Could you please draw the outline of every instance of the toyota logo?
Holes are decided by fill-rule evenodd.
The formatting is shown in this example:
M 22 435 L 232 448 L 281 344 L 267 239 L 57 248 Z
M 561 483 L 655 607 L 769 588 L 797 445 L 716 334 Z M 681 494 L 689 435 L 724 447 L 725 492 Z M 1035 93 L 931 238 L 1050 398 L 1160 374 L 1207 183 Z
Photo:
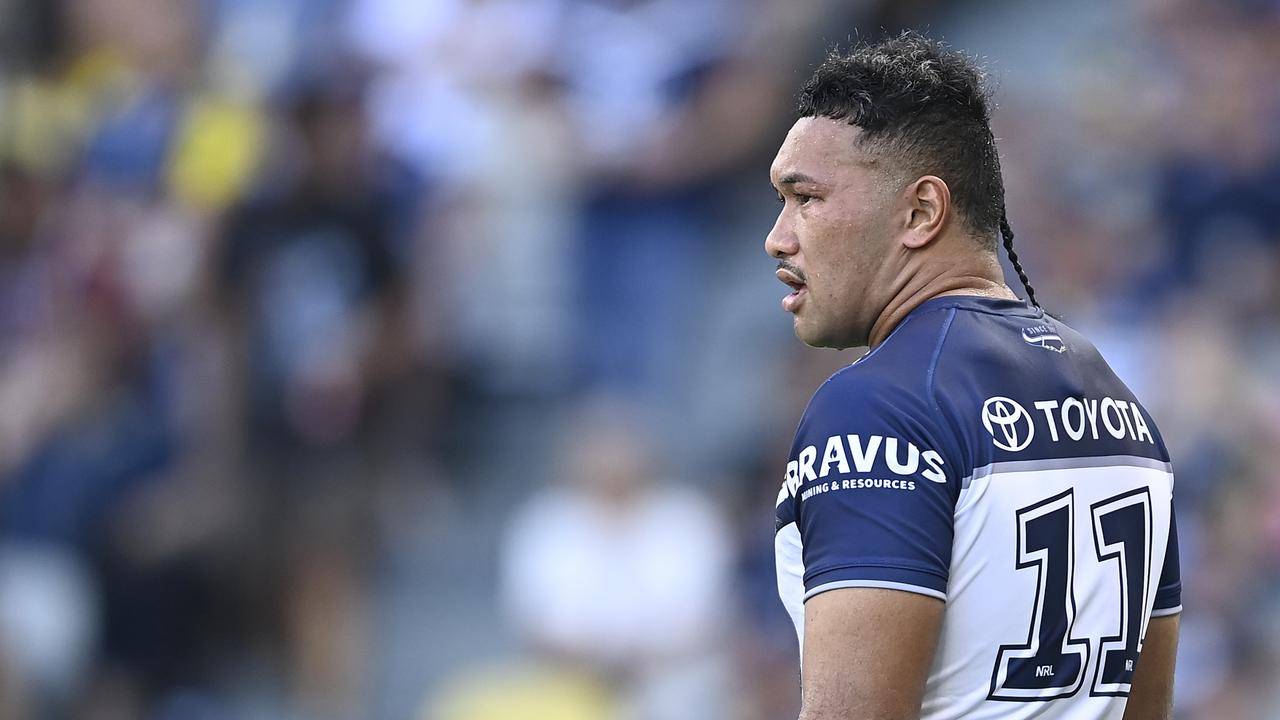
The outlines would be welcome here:
M 1006 397 L 997 396 L 987 399 L 983 406 L 982 417 L 984 426 L 991 435 L 996 446 L 1010 452 L 1021 451 L 1029 445 L 1034 435 L 1034 426 L 1031 417 L 1019 403 Z

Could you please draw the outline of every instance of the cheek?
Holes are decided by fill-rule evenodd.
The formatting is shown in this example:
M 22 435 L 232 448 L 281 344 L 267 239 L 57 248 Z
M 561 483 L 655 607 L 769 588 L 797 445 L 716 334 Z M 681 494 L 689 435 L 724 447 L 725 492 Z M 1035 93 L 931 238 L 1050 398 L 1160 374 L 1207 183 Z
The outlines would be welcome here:
M 857 280 L 868 270 L 867 259 L 862 251 L 861 238 L 857 235 L 852 226 L 846 226 L 826 238 L 817 256 L 812 263 L 816 272 L 815 284 L 821 284 L 826 292 L 834 294 L 843 293 L 846 288 L 857 284 Z
M 826 207 L 803 218 L 798 226 L 802 240 L 802 251 L 806 258 L 806 267 L 810 284 L 829 294 L 843 294 L 845 288 L 856 283 L 856 278 L 865 275 L 871 266 L 869 228 L 873 226 L 875 219 L 870 209 L 864 208 L 839 212 L 833 207 Z
M 872 280 L 876 273 L 876 265 L 863 243 L 863 238 L 857 236 L 851 228 L 840 237 L 834 238 L 818 257 L 813 258 L 809 275 L 810 287 L 816 307 L 824 316 L 856 314 L 866 302 Z

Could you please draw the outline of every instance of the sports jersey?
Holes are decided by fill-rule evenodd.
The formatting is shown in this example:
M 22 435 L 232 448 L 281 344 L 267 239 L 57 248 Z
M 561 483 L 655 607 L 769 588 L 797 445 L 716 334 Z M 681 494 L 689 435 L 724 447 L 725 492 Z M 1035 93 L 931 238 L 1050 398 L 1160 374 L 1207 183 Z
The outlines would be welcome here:
M 933 596 L 946 602 L 941 634 L 926 686 L 921 718 L 1063 718 L 1074 720 L 1121 717 L 1149 618 L 1180 612 L 1180 586 L 1169 455 L 1152 418 L 1090 343 L 1077 332 L 1021 301 L 946 295 L 926 301 L 909 314 L 881 345 L 831 377 L 815 394 L 801 419 L 777 500 L 775 546 L 779 591 L 803 645 L 804 600 L 832 589 L 851 587 L 890 588 Z

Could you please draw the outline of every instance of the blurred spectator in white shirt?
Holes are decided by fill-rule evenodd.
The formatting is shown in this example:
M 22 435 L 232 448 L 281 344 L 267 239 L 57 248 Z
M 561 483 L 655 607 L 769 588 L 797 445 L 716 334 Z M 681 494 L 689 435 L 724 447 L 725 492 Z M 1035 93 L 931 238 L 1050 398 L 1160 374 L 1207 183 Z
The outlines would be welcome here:
M 503 597 L 509 618 L 534 647 L 548 659 L 601 671 L 618 685 L 626 715 L 656 720 L 719 717 L 722 713 L 724 672 L 722 650 L 731 548 L 727 527 L 709 500 L 690 488 L 655 482 L 654 456 L 638 424 L 618 406 L 595 406 L 569 427 L 564 448 L 566 482 L 537 492 L 517 514 L 507 534 L 504 557 Z

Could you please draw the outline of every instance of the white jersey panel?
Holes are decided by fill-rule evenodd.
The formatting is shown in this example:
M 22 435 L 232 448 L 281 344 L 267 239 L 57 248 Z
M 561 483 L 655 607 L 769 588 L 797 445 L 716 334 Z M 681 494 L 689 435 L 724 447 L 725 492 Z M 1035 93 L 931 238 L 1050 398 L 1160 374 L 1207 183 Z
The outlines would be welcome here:
M 802 543 L 798 527 L 793 521 L 775 533 L 775 563 L 779 595 L 785 608 L 789 614 L 796 629 L 801 655 L 803 656 L 804 599 L 805 593 L 803 582 L 804 569 L 802 557 Z
M 1151 614 L 1169 534 L 1173 477 L 1167 464 L 1137 456 L 998 463 L 976 471 L 957 503 L 946 613 L 937 654 L 927 682 L 922 718 L 930 720 L 999 718 L 1003 720 L 1023 718 L 1086 720 L 1122 717 L 1133 662 Z M 1068 632 L 1056 648 L 1042 648 L 1040 643 L 1065 621 Z M 1073 702 L 1052 702 L 1070 696 Z

